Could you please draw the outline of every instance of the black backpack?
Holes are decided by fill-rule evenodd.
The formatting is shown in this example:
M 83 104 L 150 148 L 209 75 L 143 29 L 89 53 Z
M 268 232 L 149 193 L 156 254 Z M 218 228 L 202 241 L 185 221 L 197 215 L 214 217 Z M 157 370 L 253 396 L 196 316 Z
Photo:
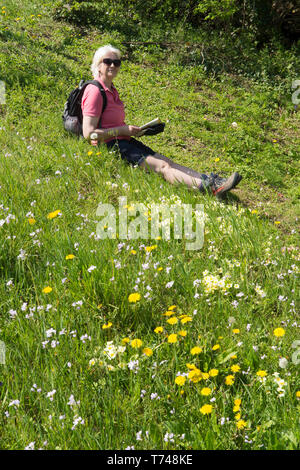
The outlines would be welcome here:
M 97 86 L 100 91 L 102 95 L 103 99 L 102 115 L 106 107 L 107 103 L 107 99 L 105 91 L 102 86 L 97 80 L 93 80 L 87 81 L 81 80 L 77 88 L 72 91 L 69 96 L 66 102 L 64 107 L 64 111 L 62 116 L 65 130 L 74 134 L 78 136 L 82 135 L 82 121 L 83 119 L 81 105 L 82 96 L 86 86 L 90 84 Z M 99 119 L 98 128 L 100 125 L 101 116 Z

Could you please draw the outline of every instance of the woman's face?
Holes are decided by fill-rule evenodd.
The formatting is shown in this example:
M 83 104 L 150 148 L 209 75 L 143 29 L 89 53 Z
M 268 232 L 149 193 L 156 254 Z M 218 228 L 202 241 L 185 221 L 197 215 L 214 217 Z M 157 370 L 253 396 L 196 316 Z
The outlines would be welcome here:
M 99 72 L 99 75 L 102 80 L 107 81 L 105 80 L 111 81 L 115 78 L 119 71 L 120 67 L 117 66 L 113 63 L 109 65 L 104 63 L 102 59 L 108 59 L 117 60 L 119 59 L 117 55 L 115 53 L 111 52 L 107 52 L 103 58 L 102 58 L 98 68 Z

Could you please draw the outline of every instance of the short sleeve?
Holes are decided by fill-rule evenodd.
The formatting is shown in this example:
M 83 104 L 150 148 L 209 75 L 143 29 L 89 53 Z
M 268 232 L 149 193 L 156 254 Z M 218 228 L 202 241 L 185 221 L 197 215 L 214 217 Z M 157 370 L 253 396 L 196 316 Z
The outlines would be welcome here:
M 100 91 L 95 85 L 89 84 L 85 89 L 83 94 L 81 103 L 82 111 L 83 116 L 100 117 L 102 110 L 103 102 L 103 98 Z

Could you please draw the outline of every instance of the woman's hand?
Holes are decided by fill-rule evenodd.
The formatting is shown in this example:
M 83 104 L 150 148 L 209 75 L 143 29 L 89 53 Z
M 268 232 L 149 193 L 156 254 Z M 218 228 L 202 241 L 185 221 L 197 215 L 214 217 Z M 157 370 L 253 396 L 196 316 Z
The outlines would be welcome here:
M 141 128 L 137 126 L 129 125 L 128 126 L 124 126 L 124 132 L 126 133 L 122 134 L 130 137 L 131 136 L 139 136 L 137 135 L 141 132 Z

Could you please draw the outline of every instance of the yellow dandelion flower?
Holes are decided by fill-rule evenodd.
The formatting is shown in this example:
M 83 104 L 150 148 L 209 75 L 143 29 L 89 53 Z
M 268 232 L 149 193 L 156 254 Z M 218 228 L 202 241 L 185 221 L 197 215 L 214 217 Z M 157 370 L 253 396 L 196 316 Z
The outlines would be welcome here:
M 70 260 L 75 258 L 75 255 L 73 254 L 68 254 L 70 255 L 66 255 L 65 259 L 68 260 Z
M 157 270 L 158 272 L 163 270 L 162 266 L 161 268 L 160 266 Z
M 237 398 L 239 399 L 235 399 L 234 402 L 234 403 L 236 406 L 240 406 L 241 404 L 241 399 Z
M 132 343 L 130 343 L 133 348 L 137 348 L 141 347 L 143 343 L 142 340 L 138 339 L 135 339 L 130 342 Z
M 256 375 L 260 377 L 265 377 L 267 376 L 267 372 L 264 370 L 261 370 L 257 371 Z
M 189 316 L 185 316 L 181 319 L 181 323 L 184 324 L 188 322 L 192 322 L 192 317 Z
M 240 330 L 238 329 L 233 329 L 233 333 L 235 334 L 239 334 L 240 332 Z
M 299 398 L 300 398 L 300 390 L 296 391 L 296 397 Z
M 168 307 L 168 310 L 173 310 L 178 306 L 175 305 L 171 305 L 173 306 Z
M 212 413 L 213 408 L 212 405 L 206 404 L 204 405 L 200 408 L 200 412 L 204 415 L 208 415 L 208 414 Z
M 241 368 L 240 367 L 238 364 L 235 364 L 231 366 L 231 370 L 234 374 L 235 373 L 239 372 Z
M 239 411 L 240 411 L 240 406 L 236 405 L 233 407 L 233 412 L 235 413 Z
M 279 337 L 283 337 L 285 334 L 285 330 L 283 328 L 279 327 L 280 328 L 276 328 L 273 332 L 274 336 Z
M 88 151 L 87 155 L 90 156 L 93 154 L 93 151 Z
M 136 250 L 131 250 L 130 254 L 131 253 L 132 254 L 136 254 L 137 253 Z
M 29 218 L 28 221 L 30 225 L 34 225 L 36 222 L 37 221 L 33 218 Z
M 159 326 L 155 328 L 154 331 L 154 332 L 158 334 L 163 332 L 163 327 L 161 326 Z
M 195 346 L 195 347 L 191 349 L 190 353 L 193 355 L 196 355 L 201 353 L 202 352 L 202 348 L 198 346 Z
M 168 337 L 168 343 L 176 343 L 177 341 L 177 334 L 170 334 Z
M 175 315 L 175 312 L 171 311 L 167 310 L 169 311 L 167 311 L 161 315 L 165 316 L 170 316 Z
M 204 387 L 203 389 L 202 387 L 200 394 L 201 392 L 201 395 L 205 396 L 209 396 L 212 392 L 210 388 L 206 387 Z
M 179 375 L 179 377 L 178 375 L 175 379 L 175 383 L 180 386 L 183 386 L 184 385 L 186 381 L 186 377 L 184 376 Z
M 142 353 L 149 357 L 153 355 L 153 350 L 150 348 L 146 348 L 148 347 L 144 348 L 142 352 L 144 352 Z
M 181 336 L 184 337 L 187 335 L 187 331 L 185 330 L 181 330 L 177 333 Z
M 107 324 L 102 325 L 102 329 L 108 329 L 112 326 L 112 322 L 108 322 Z
M 157 245 L 155 245 L 151 246 L 145 247 L 145 249 L 148 253 L 149 252 L 155 249 L 156 247 L 157 249 Z
M 61 210 L 55 210 L 57 211 L 50 212 L 47 216 L 48 219 L 52 219 L 58 216 L 58 214 L 61 214 Z
M 190 370 L 189 374 L 188 372 L 188 377 L 193 383 L 197 383 L 202 380 L 202 372 L 198 369 L 195 367 L 194 369 Z
M 218 369 L 211 369 L 209 372 L 210 377 L 216 377 L 219 373 Z
M 126 337 L 122 339 L 122 343 L 125 344 L 129 343 L 130 342 L 130 338 Z
M 41 291 L 46 294 L 51 292 L 53 289 L 49 286 L 46 287 Z
M 232 375 L 228 375 L 225 379 L 226 386 L 227 385 L 232 385 L 234 382 L 234 376 Z
M 215 162 L 219 162 L 220 160 L 220 158 L 218 156 L 216 159 L 215 157 Z
M 176 324 L 178 321 L 177 317 L 173 317 L 175 316 L 172 317 L 167 320 L 167 324 L 168 323 L 172 325 Z
M 129 303 L 135 303 L 141 299 L 141 295 L 138 293 L 133 293 L 129 295 L 128 299 Z
M 236 424 L 238 429 L 243 429 L 247 426 L 247 422 L 243 421 L 245 420 L 239 419 L 241 420 L 238 420 Z
M 207 373 L 203 372 L 202 375 L 203 380 L 208 380 L 210 376 L 209 373 Z
M 215 344 L 212 348 L 213 351 L 217 351 L 216 350 L 220 349 L 220 345 L 219 344 Z
M 241 418 L 241 414 L 239 411 L 235 416 L 235 420 L 239 421 Z
M 197 369 L 196 368 L 196 366 L 194 364 L 186 363 L 186 367 L 191 370 Z

